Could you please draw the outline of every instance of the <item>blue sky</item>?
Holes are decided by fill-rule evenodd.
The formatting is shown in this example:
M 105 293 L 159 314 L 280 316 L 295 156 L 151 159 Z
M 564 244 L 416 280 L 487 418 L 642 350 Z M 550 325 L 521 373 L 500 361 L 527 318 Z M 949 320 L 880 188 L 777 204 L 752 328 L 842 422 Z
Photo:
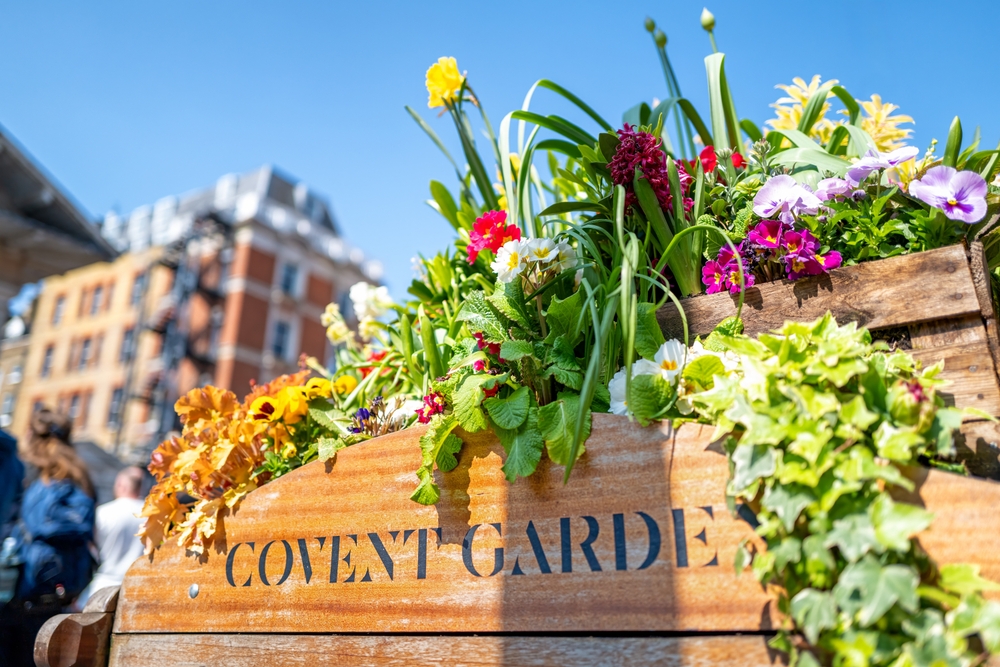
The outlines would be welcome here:
M 411 278 L 411 256 L 439 250 L 453 237 L 449 226 L 424 204 L 430 178 L 453 184 L 450 167 L 402 108 L 411 104 L 454 146 L 451 122 L 427 109 L 423 78 L 427 66 L 441 55 L 456 56 L 496 124 L 521 102 L 531 83 L 544 76 L 570 89 L 616 124 L 625 108 L 667 95 L 644 18 L 651 15 L 669 36 L 668 49 L 684 93 L 707 115 L 704 58 L 711 50 L 698 21 L 703 2 L 616 0 L 612 2 L 318 2 L 33 2 L 0 2 L 0 123 L 96 218 L 112 207 L 126 213 L 136 206 L 213 183 L 220 175 L 272 163 L 328 196 L 347 239 L 386 264 L 386 281 L 399 297 Z M 932 137 L 944 139 L 952 116 L 961 115 L 969 137 L 977 124 L 989 149 L 1000 139 L 1000 101 L 990 46 L 1000 23 L 996 2 L 748 2 L 712 0 L 719 49 L 727 54 L 727 69 L 739 115 L 763 124 L 778 93 L 773 86 L 798 76 L 836 78 L 859 99 L 878 93 L 916 119 L 913 143 L 923 148 Z M 568 111 L 553 95 L 538 94 L 532 109 L 547 113 Z

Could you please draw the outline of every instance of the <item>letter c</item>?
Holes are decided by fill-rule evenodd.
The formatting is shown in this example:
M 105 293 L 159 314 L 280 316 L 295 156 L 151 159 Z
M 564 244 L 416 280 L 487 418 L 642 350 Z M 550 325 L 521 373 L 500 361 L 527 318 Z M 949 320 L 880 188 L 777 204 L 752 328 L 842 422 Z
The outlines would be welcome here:
M 226 568 L 226 575 L 229 586 L 236 587 L 234 579 L 233 569 L 235 556 L 238 549 L 244 543 L 237 543 L 232 549 L 227 557 Z M 252 573 L 248 577 L 246 581 L 242 586 L 247 587 L 251 585 Z M 246 543 L 250 548 L 252 553 L 254 553 L 255 547 L 255 542 L 248 542 Z

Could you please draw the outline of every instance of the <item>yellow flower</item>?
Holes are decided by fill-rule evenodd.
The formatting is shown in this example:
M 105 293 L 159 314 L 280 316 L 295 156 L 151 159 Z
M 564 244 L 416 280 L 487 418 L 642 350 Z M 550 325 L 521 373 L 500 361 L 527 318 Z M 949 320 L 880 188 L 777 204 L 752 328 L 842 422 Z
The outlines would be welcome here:
M 426 85 L 429 95 L 428 108 L 434 108 L 444 106 L 446 102 L 451 102 L 455 101 L 465 81 L 465 76 L 459 72 L 456 59 L 452 57 L 442 57 L 427 70 L 426 77 Z
M 294 424 L 301 420 L 308 410 L 308 394 L 306 388 L 301 386 L 291 386 L 281 390 L 279 397 L 283 401 L 284 407 L 282 417 L 285 424 Z
M 251 404 L 250 411 L 252 418 L 256 420 L 276 421 L 282 417 L 285 407 L 285 399 L 279 392 L 278 396 L 263 396 L 259 397 Z
M 341 375 L 333 384 L 333 391 L 339 395 L 345 395 L 350 393 L 357 387 L 358 383 L 357 379 L 349 375 Z
M 772 129 L 792 130 L 797 128 L 802 116 L 805 106 L 813 95 L 818 91 L 822 84 L 821 75 L 814 75 L 810 83 L 806 84 L 802 78 L 796 77 L 791 85 L 779 85 L 775 87 L 782 90 L 789 96 L 779 99 L 770 106 L 776 110 L 777 118 L 767 121 Z M 810 136 L 824 143 L 829 140 L 836 125 L 833 121 L 825 118 L 825 114 L 830 110 L 830 103 L 825 103 L 818 119 L 810 130 Z M 830 92 L 827 99 L 831 98 L 835 95 Z M 831 82 L 836 84 L 837 80 Z
M 899 109 L 897 105 L 882 102 L 880 95 L 873 94 L 870 101 L 858 101 L 865 113 L 862 119 L 862 128 L 874 139 L 878 151 L 889 152 L 905 146 L 904 140 L 910 136 L 913 130 L 898 128 L 901 123 L 914 123 L 913 118 L 907 115 L 891 115 L 893 111 Z
M 282 458 L 287 459 L 294 457 L 297 453 L 297 449 L 294 443 L 288 442 L 283 448 L 281 452 Z
M 310 399 L 321 397 L 330 397 L 332 390 L 332 388 L 330 380 L 321 377 L 317 377 L 309 380 L 306 386 L 308 397 Z

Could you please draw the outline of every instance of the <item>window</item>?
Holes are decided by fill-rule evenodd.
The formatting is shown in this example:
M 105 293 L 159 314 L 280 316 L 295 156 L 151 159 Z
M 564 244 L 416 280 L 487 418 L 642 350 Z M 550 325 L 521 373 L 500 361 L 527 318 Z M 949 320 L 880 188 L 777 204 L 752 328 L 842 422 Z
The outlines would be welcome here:
M 86 288 L 81 290 L 77 317 L 81 317 L 85 314 L 88 292 Z
M 295 296 L 297 291 L 298 267 L 290 263 L 284 263 L 282 270 L 280 287 L 283 293 L 291 297 Z
M 12 393 L 5 393 L 0 401 L 0 427 L 5 428 L 11 424 L 14 407 L 15 395 Z
M 286 322 L 278 321 L 275 326 L 274 337 L 272 344 L 272 351 L 275 357 L 282 359 L 286 359 L 289 352 L 290 325 Z
M 115 282 L 112 282 L 108 284 L 107 292 L 105 300 L 105 310 L 108 311 L 111 309 L 113 298 L 115 286 Z
M 58 296 L 53 307 L 52 325 L 56 326 L 60 324 L 63 318 L 65 309 L 65 296 Z
M 100 356 L 102 351 L 104 338 L 104 334 L 98 334 L 95 338 L 93 355 L 92 362 L 94 366 L 98 366 L 100 362 Z
M 133 283 L 130 299 L 130 305 L 134 307 L 138 305 L 142 299 L 146 287 L 147 273 L 144 272 L 137 275 Z
M 45 350 L 40 374 L 43 378 L 47 377 L 51 374 L 54 351 L 54 346 L 48 345 Z
M 69 418 L 74 421 L 77 419 L 80 413 L 80 394 L 74 394 L 70 399 L 68 415 Z
M 90 316 L 96 316 L 100 309 L 103 296 L 103 286 L 96 286 L 92 293 L 90 305 Z
M 109 408 L 108 419 L 108 426 L 112 428 L 116 428 L 121 424 L 121 420 L 123 408 L 123 401 L 124 395 L 123 388 L 117 387 L 112 392 Z
M 80 350 L 79 359 L 77 370 L 82 371 L 88 367 L 91 359 L 91 348 L 92 342 L 90 338 L 88 338 L 83 340 Z
M 124 331 L 119 358 L 120 363 L 128 363 L 133 360 L 135 349 L 135 327 L 130 327 Z
M 12 367 L 12 368 L 8 376 L 7 384 L 20 384 L 22 377 L 22 368 L 19 364 Z
M 82 394 L 81 403 L 79 414 L 78 426 L 82 428 L 86 426 L 88 421 L 92 392 L 88 391 Z

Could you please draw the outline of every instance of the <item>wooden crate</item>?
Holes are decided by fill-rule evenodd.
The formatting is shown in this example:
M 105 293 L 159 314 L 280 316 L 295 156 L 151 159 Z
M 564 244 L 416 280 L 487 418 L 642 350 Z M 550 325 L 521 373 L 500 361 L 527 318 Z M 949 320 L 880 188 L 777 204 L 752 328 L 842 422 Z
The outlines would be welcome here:
M 97 595 L 86 613 L 53 618 L 36 644 L 39 665 L 72 664 L 129 667 L 140 665 L 501 665 L 772 665 L 781 661 L 765 644 L 777 621 L 771 598 L 748 573 L 737 577 L 731 564 L 739 541 L 753 536 L 748 513 L 734 519 L 725 507 L 726 459 L 707 426 L 641 428 L 622 417 L 595 415 L 592 437 L 567 486 L 562 483 L 563 470 L 544 460 L 534 476 L 509 484 L 502 473 L 503 449 L 489 432 L 468 435 L 455 471 L 435 474 L 443 492 L 438 506 L 425 507 L 409 501 L 420 461 L 419 428 L 393 434 L 341 451 L 333 467 L 315 462 L 251 493 L 225 522 L 226 540 L 199 560 L 171 543 L 131 566 L 118 596 Z M 912 472 L 918 483 L 917 500 L 936 513 L 935 523 L 919 540 L 938 562 L 979 562 L 985 576 L 1000 580 L 1000 483 L 920 469 Z M 66 661 L 85 649 L 88 660 Z
M 926 366 L 944 360 L 942 378 L 951 383 L 941 391 L 950 404 L 964 408 L 975 408 L 993 416 L 1000 416 L 1000 388 L 997 371 L 1000 366 L 1000 343 L 982 245 L 977 242 L 968 249 L 961 245 L 839 268 L 827 274 L 793 281 L 783 280 L 752 287 L 746 293 L 742 317 L 747 335 L 755 335 L 782 327 L 785 321 L 813 321 L 830 311 L 840 324 L 853 321 L 872 330 L 876 338 L 881 331 L 890 333 L 893 340 L 903 339 L 903 346 Z M 996 423 L 969 414 L 962 429 L 964 441 L 958 443 L 960 455 L 974 475 L 1000 480 L 1000 429 Z M 724 319 L 736 314 L 737 297 L 724 293 L 689 298 L 681 301 L 691 337 L 706 335 Z M 683 320 L 672 302 L 658 312 L 658 320 L 666 336 L 683 340 Z

